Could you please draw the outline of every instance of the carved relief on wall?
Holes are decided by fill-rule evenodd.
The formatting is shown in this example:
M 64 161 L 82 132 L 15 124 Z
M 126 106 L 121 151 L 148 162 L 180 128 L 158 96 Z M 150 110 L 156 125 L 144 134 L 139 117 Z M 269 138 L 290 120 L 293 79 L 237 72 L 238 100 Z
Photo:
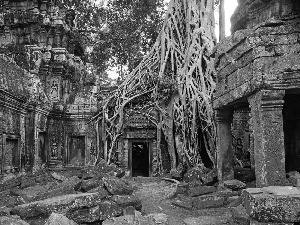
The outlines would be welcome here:
M 233 143 L 233 147 L 235 155 L 236 163 L 237 166 L 244 167 L 250 167 L 250 139 L 249 122 L 250 118 L 249 114 L 249 110 L 245 109 L 246 110 L 237 110 L 234 112 L 233 119 L 232 129 Z
M 52 101 L 59 101 L 60 99 L 60 81 L 58 77 L 53 77 L 51 78 L 50 79 L 49 95 L 49 99 Z

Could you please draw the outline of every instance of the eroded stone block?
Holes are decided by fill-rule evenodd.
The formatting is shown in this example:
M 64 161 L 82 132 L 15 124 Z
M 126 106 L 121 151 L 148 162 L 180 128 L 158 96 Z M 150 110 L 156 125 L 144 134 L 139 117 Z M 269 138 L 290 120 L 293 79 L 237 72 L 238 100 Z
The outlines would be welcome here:
M 289 223 L 300 222 L 300 190 L 297 188 L 289 186 L 269 186 L 271 187 L 259 188 L 249 188 L 244 190 L 242 194 L 243 204 L 251 218 L 258 221 L 265 222 Z

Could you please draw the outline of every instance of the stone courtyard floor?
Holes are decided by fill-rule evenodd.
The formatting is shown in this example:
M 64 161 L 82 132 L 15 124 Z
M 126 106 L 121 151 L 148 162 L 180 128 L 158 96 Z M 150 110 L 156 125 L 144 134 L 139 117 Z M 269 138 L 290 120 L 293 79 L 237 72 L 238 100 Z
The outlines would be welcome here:
M 172 197 L 176 190 L 176 184 L 171 182 L 162 180 L 159 178 L 152 178 L 139 177 L 131 179 L 135 190 L 133 194 L 140 198 L 142 202 L 142 214 L 159 214 L 159 213 L 167 215 L 168 220 L 168 224 L 175 225 L 179 225 L 186 224 L 190 225 L 194 224 L 205 225 L 232 224 L 239 224 L 234 222 L 233 223 L 232 213 L 232 209 L 228 207 L 224 207 L 204 209 L 200 210 L 190 209 L 185 209 L 185 208 L 173 205 L 172 203 L 175 199 Z

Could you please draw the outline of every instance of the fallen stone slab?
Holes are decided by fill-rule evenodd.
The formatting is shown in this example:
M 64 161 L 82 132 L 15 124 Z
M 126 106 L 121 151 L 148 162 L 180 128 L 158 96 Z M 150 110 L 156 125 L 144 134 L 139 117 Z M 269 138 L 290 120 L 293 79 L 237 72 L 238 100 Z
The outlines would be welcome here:
M 168 215 L 167 215 L 163 213 L 151 213 L 153 214 L 149 214 L 145 217 L 152 218 L 155 224 L 166 225 L 168 224 Z
M 271 187 L 257 188 L 250 188 L 243 190 L 242 195 L 242 199 L 243 205 L 246 209 L 251 218 L 257 221 L 266 222 L 289 223 L 300 222 L 300 191 L 298 188 L 290 186 L 269 186 Z
M 212 193 L 216 191 L 216 188 L 213 186 L 199 186 L 197 187 L 193 187 L 188 189 L 188 195 L 192 197 L 198 196 L 206 194 Z
M 221 216 L 205 216 L 193 217 L 189 217 L 183 220 L 184 224 L 187 225 L 221 225 L 228 224 L 232 225 L 232 218 L 230 214 L 225 214 Z
M 44 225 L 76 225 L 78 224 L 73 221 L 69 219 L 65 216 L 61 214 L 56 213 L 52 213 Z
M 175 194 L 185 194 L 187 192 L 188 188 L 188 183 L 182 182 L 177 185 Z
M 0 186 L 0 192 L 7 190 L 9 190 L 13 188 L 21 185 L 21 177 L 13 176 L 15 175 L 11 175 L 6 177 L 1 181 Z
M 212 185 L 218 181 L 217 175 L 215 171 L 211 171 L 207 173 L 206 173 L 201 176 L 201 180 L 204 186 L 205 185 Z
M 39 185 L 31 186 L 27 188 L 24 189 L 16 188 L 11 189 L 10 193 L 13 195 L 17 196 L 21 196 L 27 202 L 37 200 L 37 198 L 47 192 L 51 189 L 56 186 L 56 183 L 52 182 L 45 185 Z
M 11 212 L 13 214 L 19 215 L 22 219 L 26 218 L 35 217 L 42 215 L 50 216 L 52 212 L 64 214 L 71 210 L 73 210 L 86 207 L 87 208 L 93 207 L 101 203 L 101 197 L 96 193 L 81 193 L 79 194 L 74 194 L 58 196 L 53 198 L 46 199 L 25 204 L 14 207 Z
M 193 181 L 186 183 L 188 184 L 187 188 L 190 189 L 196 187 L 203 186 L 203 184 L 201 180 L 193 180 Z
M 209 171 L 207 168 L 198 166 L 199 167 L 195 167 L 190 169 L 184 174 L 183 178 L 184 182 L 190 182 L 196 180 L 201 180 L 203 174 L 204 174 Z
M 175 199 L 171 201 L 172 205 L 187 209 L 191 209 L 193 208 L 192 203 L 192 201 L 184 201 L 179 199 Z
M 226 180 L 228 181 L 223 181 L 224 186 L 234 191 L 236 191 L 246 188 L 246 184 L 238 180 Z
M 89 208 L 82 208 L 70 211 L 65 215 L 70 219 L 71 219 L 80 224 L 83 223 L 91 223 L 108 219 L 109 218 L 118 216 L 122 215 L 123 209 L 116 204 L 117 203 L 110 201 L 106 200 L 97 204 L 97 206 Z
M 111 218 L 106 220 L 101 224 L 104 225 L 134 225 L 132 224 L 141 225 L 154 225 L 158 224 L 163 225 L 167 225 L 168 223 L 168 217 L 166 214 L 160 213 L 150 214 L 146 216 L 142 216 L 139 212 L 136 212 L 132 215 L 127 215 L 119 217 Z
M 62 181 L 64 181 L 68 178 L 63 175 L 56 172 L 52 172 L 51 175 L 55 180 Z
M 250 223 L 250 219 L 249 215 L 248 215 L 246 210 L 242 205 L 238 205 L 237 207 L 232 208 L 232 213 L 233 221 L 238 224 L 241 225 L 249 225 Z
M 108 173 L 109 175 L 114 176 L 118 178 L 121 178 L 125 176 L 125 170 L 122 168 L 118 167 Z
M 87 192 L 95 188 L 100 187 L 104 187 L 104 182 L 100 179 L 101 180 L 97 179 L 90 179 L 86 180 L 83 180 L 81 183 L 81 187 L 80 187 L 82 191 Z
M 263 222 L 256 221 L 252 219 L 250 219 L 250 223 L 248 224 L 253 225 L 294 225 L 294 223 L 279 223 L 265 222 L 267 223 Z
M 178 194 L 176 198 L 171 201 L 172 205 L 180 207 L 187 209 L 192 209 L 193 207 L 192 203 L 193 203 L 194 198 L 183 194 Z
M 113 177 L 105 177 L 102 179 L 104 182 L 105 186 L 109 192 L 110 194 L 115 195 L 131 195 L 133 192 L 133 186 L 128 183 L 120 179 Z
M 132 195 L 115 195 L 111 197 L 112 202 L 113 201 L 119 206 L 124 208 L 129 206 L 133 206 L 137 209 L 141 209 L 142 205 L 142 203 L 140 199 L 136 196 Z
M 129 219 L 129 218 L 125 216 L 121 216 L 121 217 L 110 218 L 106 220 L 101 224 L 104 225 L 130 225 L 134 224 L 134 217 L 133 219 Z M 146 223 L 145 225 L 147 225 Z
M 37 201 L 54 197 L 64 195 L 71 194 L 75 194 L 77 189 L 79 189 L 80 183 L 81 182 L 79 178 L 75 176 L 73 177 L 68 178 L 61 183 L 59 183 L 51 182 L 43 186 L 39 185 L 34 186 L 19 190 L 18 191 L 14 190 L 14 194 L 19 195 L 24 198 L 25 201 L 28 202 Z
M 7 206 L 4 206 L 0 207 L 0 217 L 3 216 L 9 216 L 10 214 L 10 210 L 12 209 L 5 207 Z
M 192 206 L 197 209 L 212 208 L 224 206 L 226 202 L 226 197 L 222 196 L 219 196 L 211 194 L 212 195 L 206 195 L 195 197 L 193 199 Z
M 103 187 L 99 187 L 101 186 L 98 187 L 88 191 L 87 193 L 98 193 L 98 194 L 102 199 L 107 197 L 108 195 L 109 197 L 109 194 L 107 190 Z
M 123 211 L 124 210 L 115 203 L 111 201 L 104 201 L 99 204 L 99 208 L 100 220 L 106 220 L 108 218 L 114 217 L 122 215 Z
M 0 218 L 0 224 L 3 225 L 30 225 L 27 222 L 15 216 L 3 216 L 1 217 Z

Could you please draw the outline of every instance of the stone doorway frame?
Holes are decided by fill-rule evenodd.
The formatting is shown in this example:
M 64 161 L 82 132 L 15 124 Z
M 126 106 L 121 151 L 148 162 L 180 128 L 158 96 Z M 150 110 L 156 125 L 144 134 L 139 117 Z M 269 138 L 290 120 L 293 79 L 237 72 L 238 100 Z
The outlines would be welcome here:
M 132 176 L 132 149 L 133 143 L 140 143 L 142 142 L 147 144 L 148 146 L 148 150 L 149 154 L 148 156 L 149 162 L 148 169 L 149 173 L 149 177 L 151 176 L 152 168 L 153 150 L 153 141 L 149 139 L 129 139 L 129 146 L 128 163 L 128 167 L 130 170 L 130 176 Z
M 87 135 L 85 134 L 74 134 L 70 135 L 70 134 L 66 136 L 66 146 L 65 150 L 66 148 L 65 155 L 65 164 L 66 166 L 70 166 L 69 161 L 69 155 L 70 147 L 69 149 L 70 140 L 71 138 L 82 137 L 84 138 L 84 150 L 85 154 L 84 165 L 86 165 L 89 160 L 90 156 L 89 150 L 88 152 L 87 149 Z
M 7 139 L 17 140 L 17 150 L 19 157 L 19 167 L 18 169 L 20 172 L 21 168 L 21 139 L 20 135 L 10 134 L 2 134 L 2 144 L 1 161 L 3 162 L 4 152 L 7 147 Z M 3 174 L 5 172 L 4 169 L 4 163 L 2 163 L 0 166 L 0 174 Z

